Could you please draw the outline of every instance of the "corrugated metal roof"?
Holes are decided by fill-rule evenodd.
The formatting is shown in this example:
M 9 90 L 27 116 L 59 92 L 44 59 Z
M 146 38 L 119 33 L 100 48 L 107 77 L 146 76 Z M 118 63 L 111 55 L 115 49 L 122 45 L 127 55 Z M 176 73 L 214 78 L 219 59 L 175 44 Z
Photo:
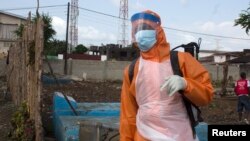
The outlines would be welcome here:
M 213 50 L 202 50 L 202 49 L 198 52 L 203 53 L 227 53 L 229 51 L 225 51 Z
M 0 14 L 4 14 L 10 16 L 24 20 L 26 20 L 28 19 L 22 16 L 11 13 L 3 11 L 0 10 Z
M 202 62 L 214 62 L 214 56 L 212 55 L 210 56 L 208 56 L 199 58 L 199 61 Z
M 231 60 L 229 60 L 226 62 L 233 63 L 249 63 L 250 61 L 250 55 L 248 55 L 246 56 L 239 57 Z
M 217 55 L 228 55 L 237 57 L 243 55 L 243 52 L 237 52 L 239 51 L 235 52 L 229 52 L 219 53 L 215 53 L 214 56 Z

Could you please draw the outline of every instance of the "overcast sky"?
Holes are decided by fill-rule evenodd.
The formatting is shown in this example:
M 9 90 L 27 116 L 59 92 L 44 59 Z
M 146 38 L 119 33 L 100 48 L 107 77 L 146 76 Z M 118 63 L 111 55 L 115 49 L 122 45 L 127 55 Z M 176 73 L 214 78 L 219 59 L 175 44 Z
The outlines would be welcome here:
M 250 38 L 240 26 L 234 26 L 234 20 L 238 18 L 241 12 L 249 7 L 250 1 L 248 0 L 129 0 L 129 18 L 135 13 L 148 9 L 153 10 L 161 16 L 162 22 L 162 26 L 164 27 L 168 42 L 169 42 L 172 48 L 178 45 L 193 42 L 197 42 L 200 37 L 202 40 L 201 45 L 201 49 L 206 50 L 242 51 L 244 49 L 250 49 L 249 42 L 250 44 Z M 97 45 L 111 43 L 116 43 L 120 36 L 118 28 L 122 26 L 121 25 L 118 18 L 119 14 L 119 8 L 120 0 L 79 0 L 78 33 L 78 42 L 87 46 L 92 45 Z M 56 38 L 61 39 L 65 39 L 66 27 L 67 4 L 71 0 L 40 0 L 40 13 L 44 12 L 53 18 L 53 26 L 57 32 Z M 35 8 L 31 8 L 37 6 L 37 0 L 1 0 L 0 10 L 2 10 L 27 17 L 29 10 L 34 14 Z M 130 39 L 130 23 L 128 22 L 129 26 L 127 35 L 129 41 Z M 191 33 L 193 32 L 198 33 L 198 34 Z

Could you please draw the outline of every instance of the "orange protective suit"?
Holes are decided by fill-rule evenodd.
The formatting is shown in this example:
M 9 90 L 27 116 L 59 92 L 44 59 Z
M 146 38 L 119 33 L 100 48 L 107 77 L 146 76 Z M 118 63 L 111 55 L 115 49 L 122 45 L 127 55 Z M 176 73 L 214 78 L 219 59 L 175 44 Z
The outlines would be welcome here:
M 178 94 L 172 97 L 167 96 L 166 91 L 160 92 L 160 84 L 165 80 L 162 78 L 173 74 L 169 59 L 170 57 L 170 47 L 167 41 L 163 30 L 161 26 L 156 27 L 157 41 L 149 51 L 145 52 L 140 52 L 140 59 L 136 62 L 134 70 L 134 78 L 130 84 L 127 65 L 126 69 L 125 67 L 124 73 L 121 97 L 120 131 L 120 141 L 143 141 L 152 140 L 152 135 L 147 135 L 147 131 L 150 134 L 151 130 L 144 130 L 145 125 L 153 128 L 152 133 L 155 133 L 160 136 L 170 137 L 169 141 L 188 141 L 192 137 L 192 133 L 187 114 L 183 105 L 181 102 L 181 96 Z M 208 71 L 194 58 L 188 53 L 178 53 L 180 67 L 183 74 L 183 78 L 187 81 L 187 86 L 184 92 L 185 96 L 195 104 L 198 106 L 204 106 L 210 103 L 213 97 L 213 90 Z M 157 14 L 151 11 L 146 11 L 146 13 L 157 15 Z M 154 141 L 161 141 L 155 137 Z M 182 130 L 186 129 L 186 133 Z M 187 133 L 189 137 L 185 137 Z M 141 120 L 143 124 L 140 124 Z

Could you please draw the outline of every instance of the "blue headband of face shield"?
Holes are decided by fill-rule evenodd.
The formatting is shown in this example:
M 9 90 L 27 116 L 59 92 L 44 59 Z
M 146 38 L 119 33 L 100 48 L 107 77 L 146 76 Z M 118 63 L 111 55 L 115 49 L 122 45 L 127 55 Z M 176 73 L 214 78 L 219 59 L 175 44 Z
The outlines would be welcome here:
M 156 23 L 161 23 L 161 22 L 160 18 L 157 17 L 151 14 L 145 13 L 136 13 L 138 14 L 134 14 L 131 18 L 131 22 L 133 22 L 140 19 L 149 20 Z

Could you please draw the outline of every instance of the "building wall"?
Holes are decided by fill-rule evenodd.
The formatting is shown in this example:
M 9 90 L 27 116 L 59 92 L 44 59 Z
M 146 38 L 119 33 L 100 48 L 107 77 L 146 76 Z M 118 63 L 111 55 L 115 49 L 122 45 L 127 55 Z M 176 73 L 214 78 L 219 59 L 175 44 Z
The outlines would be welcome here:
M 223 66 L 221 65 L 217 65 L 203 64 L 203 65 L 208 71 L 212 80 L 215 81 L 221 81 L 223 78 Z M 240 69 L 238 65 L 229 65 L 228 72 L 228 77 L 232 77 L 233 80 L 235 80 L 239 78 L 239 73 Z M 250 76 L 249 77 L 250 79 Z
M 127 61 L 97 61 L 77 60 L 69 60 L 68 65 L 68 72 L 73 75 L 75 75 L 81 78 L 82 78 L 84 73 L 86 74 L 88 80 L 122 80 L 123 72 L 124 68 L 131 62 Z M 231 77 L 233 81 L 237 80 L 239 77 L 240 70 L 246 72 L 247 74 L 247 78 L 250 79 L 250 65 L 230 65 L 229 68 L 228 77 Z M 204 64 L 204 66 L 209 72 L 210 76 L 213 81 L 217 81 L 215 80 L 221 81 L 223 77 L 223 66 L 219 66 L 213 65 Z M 59 74 L 63 74 L 64 72 L 64 60 L 51 60 L 50 62 L 53 69 L 54 73 Z M 6 73 L 4 73 L 6 65 L 6 60 L 4 59 L 0 59 L 0 76 L 1 76 Z M 44 60 L 44 64 L 43 68 L 44 72 L 49 72 L 49 70 L 48 66 Z
M 247 78 L 249 78 L 250 80 L 250 65 L 247 65 L 243 64 L 238 67 L 240 67 L 240 71 L 243 72 L 245 72 L 247 74 Z
M 8 15 L 1 13 L 0 14 L 0 53 L 2 54 L 6 54 L 8 50 L 10 45 L 16 40 L 16 36 L 13 32 L 17 29 L 19 25 L 25 22 L 25 20 L 20 18 Z
M 92 80 L 122 80 L 123 71 L 124 69 L 130 62 L 126 61 L 106 61 L 78 60 L 68 60 L 68 74 L 77 76 L 81 78 L 82 78 L 84 74 L 86 74 L 86 78 Z M 51 60 L 50 62 L 53 69 L 54 73 L 61 74 L 65 73 L 64 72 L 64 61 L 62 60 Z M 45 62 L 44 64 L 44 70 L 45 72 L 49 72 L 48 66 Z
M 224 55 L 218 55 L 214 56 L 214 62 L 217 63 L 225 62 L 226 60 L 226 56 Z
M 68 69 L 69 74 L 75 75 L 81 78 L 83 77 L 83 73 L 87 75 L 87 79 L 98 80 L 122 80 L 123 71 L 126 66 L 126 65 L 130 64 L 130 61 L 97 61 L 77 60 L 69 60 L 68 65 L 69 71 Z M 215 81 L 221 81 L 223 77 L 223 66 L 218 65 L 218 66 L 214 65 L 204 64 L 204 66 L 209 72 L 212 80 Z M 63 74 L 64 70 L 64 61 L 62 60 L 51 60 L 50 62 L 52 66 L 55 73 Z M 229 68 L 228 77 L 231 77 L 232 80 L 235 80 L 239 78 L 240 67 L 237 65 L 230 65 Z M 44 63 L 44 68 L 45 72 L 48 72 L 48 65 Z M 250 71 L 245 71 L 248 73 L 249 80 L 250 78 Z M 250 66 L 249 69 L 250 70 Z
M 17 38 L 16 34 L 14 32 L 18 27 L 18 25 L 16 24 L 1 24 L 0 22 L 0 53 L 3 54 L 7 54 L 8 51 L 11 44 L 15 42 Z
M 7 41 L 5 42 L 10 41 L 16 40 L 17 37 L 15 33 L 14 34 L 15 30 L 19 27 L 18 26 L 17 24 L 1 24 L 0 22 L 0 41 Z
M 199 56 L 200 58 L 210 56 L 214 54 L 215 53 L 211 53 L 203 52 L 201 51 L 199 54 Z

